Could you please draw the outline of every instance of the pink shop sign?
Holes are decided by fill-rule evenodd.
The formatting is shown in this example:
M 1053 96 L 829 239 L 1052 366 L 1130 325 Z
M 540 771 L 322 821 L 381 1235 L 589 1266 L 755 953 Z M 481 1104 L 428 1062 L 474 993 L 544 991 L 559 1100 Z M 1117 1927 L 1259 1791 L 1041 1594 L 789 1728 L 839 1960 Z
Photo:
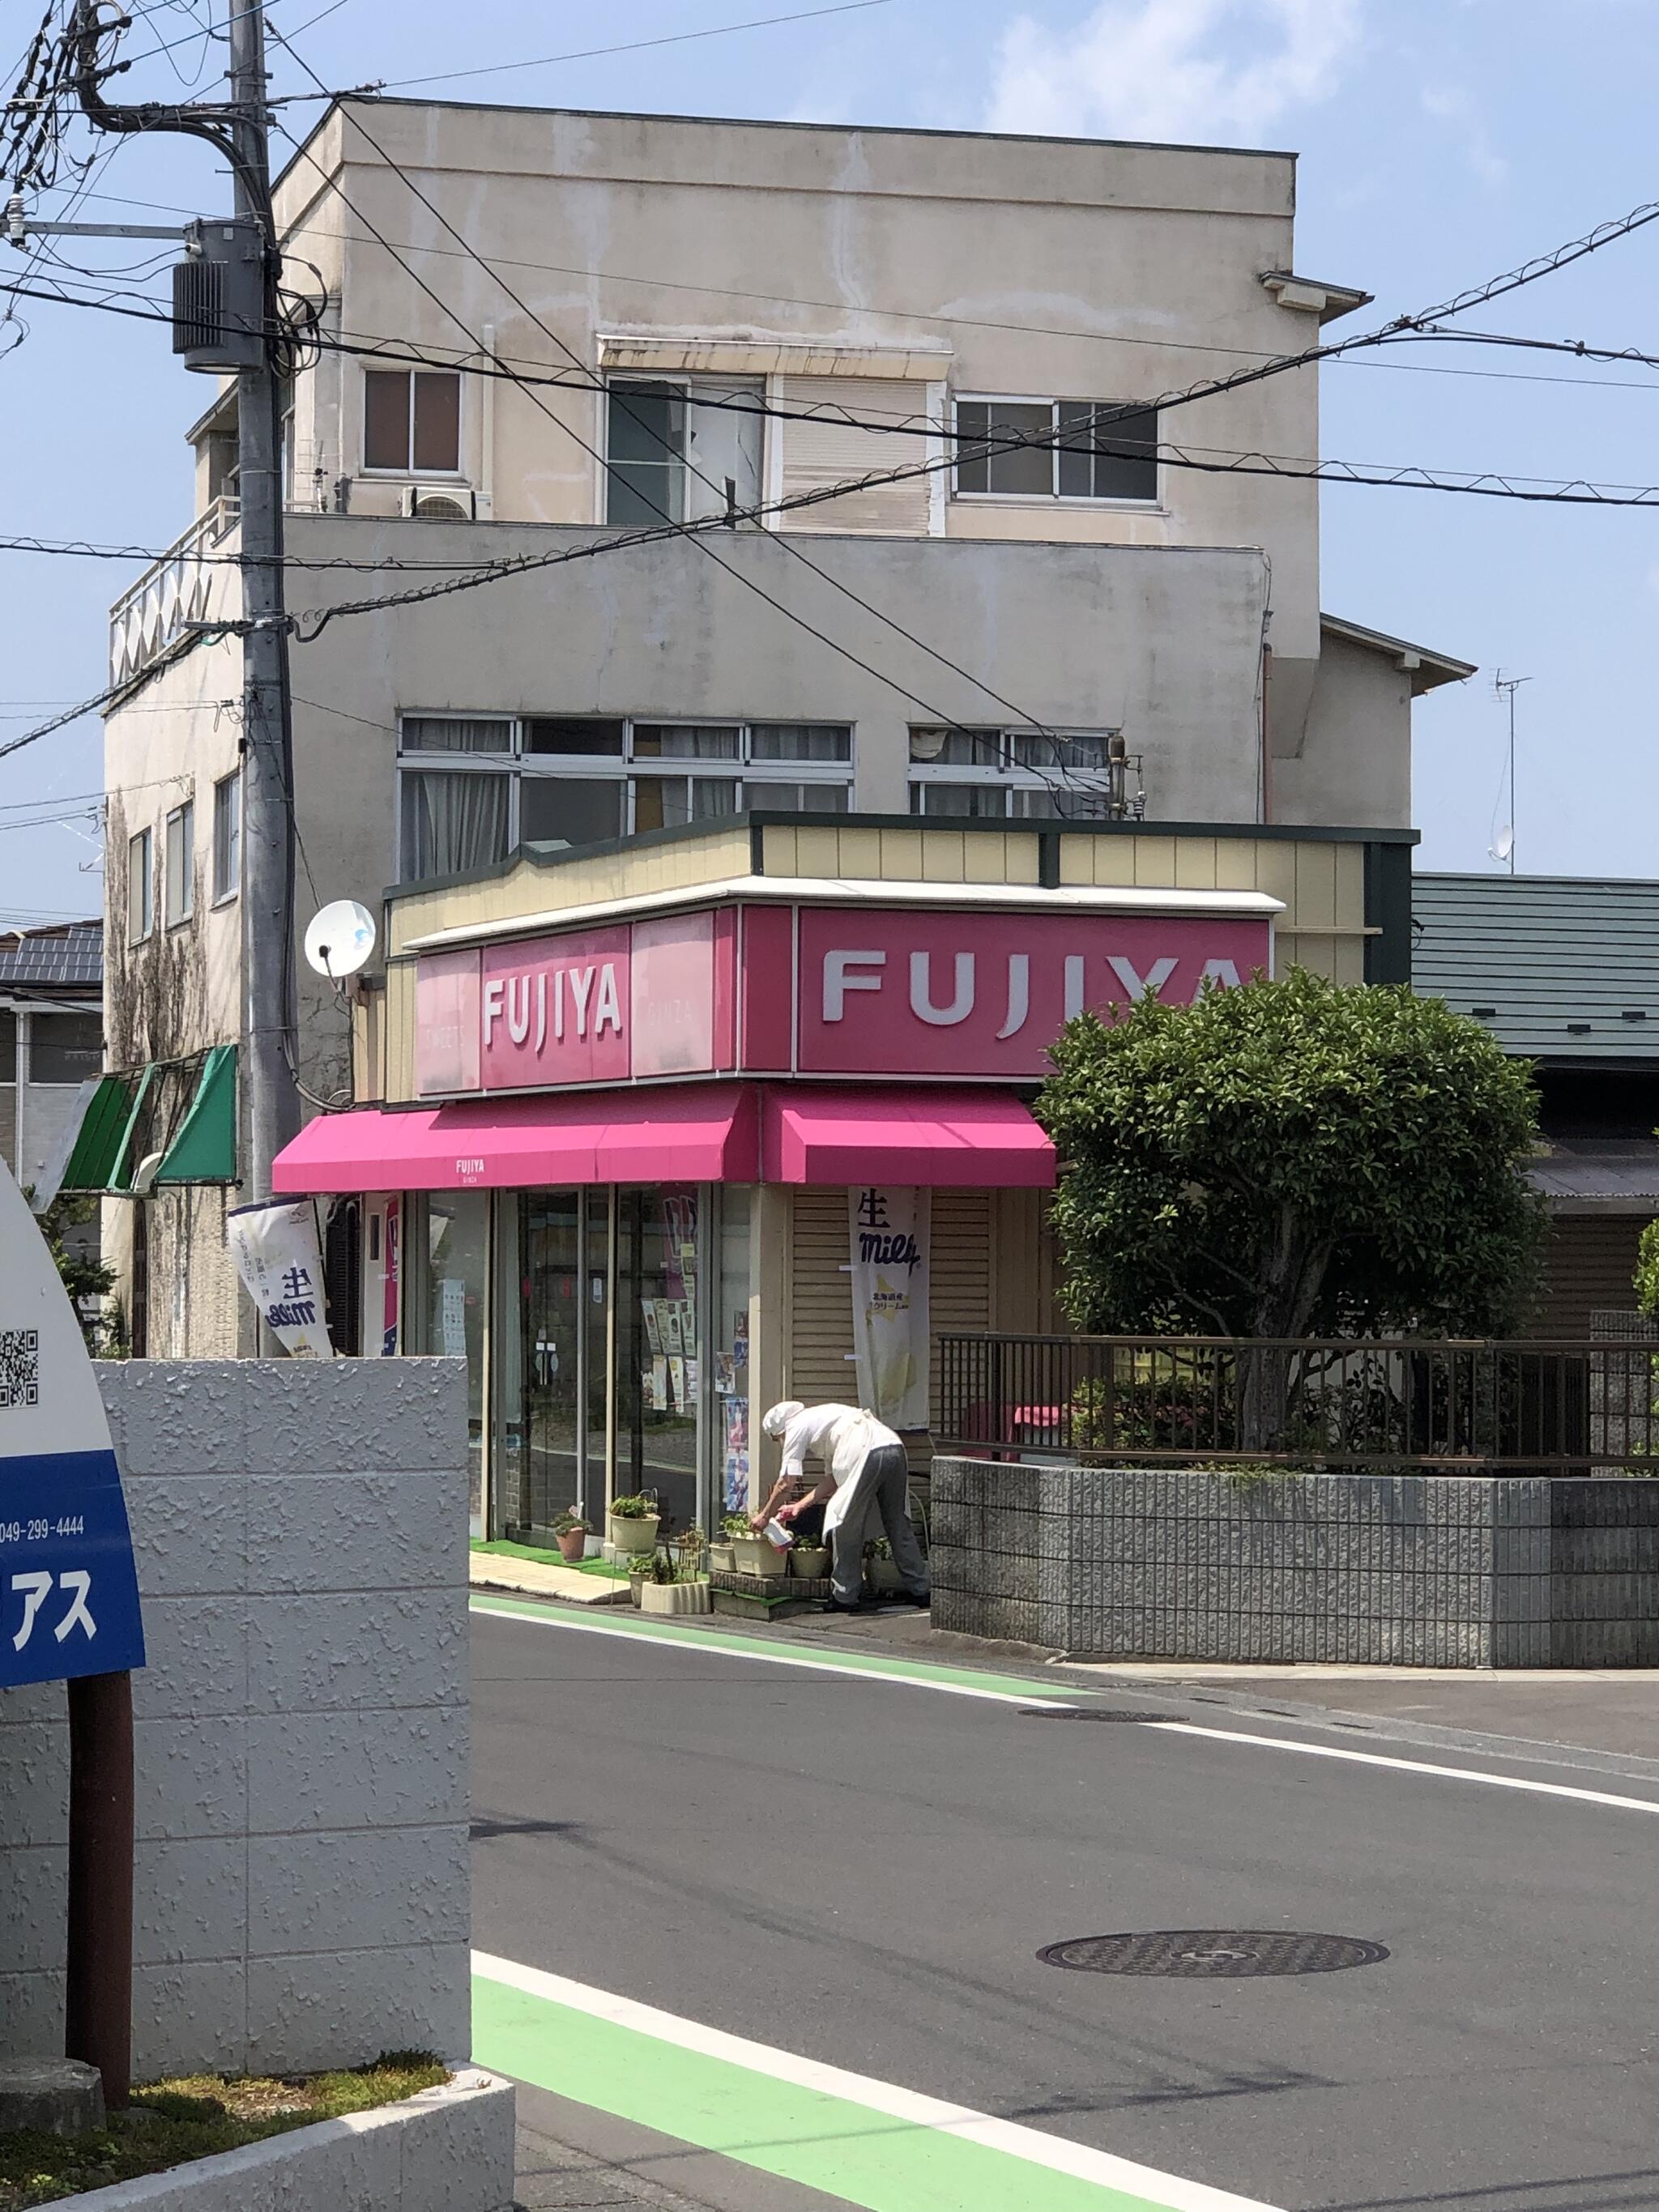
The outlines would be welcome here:
M 480 1008 L 480 1060 L 483 1087 L 485 1091 L 627 1079 L 630 1073 L 630 931 L 625 927 L 489 947 L 483 950 Z
M 1108 1018 L 1142 995 L 1189 1004 L 1206 979 L 1232 986 L 1271 965 L 1271 927 L 1265 919 L 1233 917 L 913 912 L 855 908 L 802 910 L 799 918 L 798 1065 L 802 1073 L 910 1074 L 1027 1078 L 1048 1073 L 1047 1053 L 1067 1018 L 1086 1007 Z

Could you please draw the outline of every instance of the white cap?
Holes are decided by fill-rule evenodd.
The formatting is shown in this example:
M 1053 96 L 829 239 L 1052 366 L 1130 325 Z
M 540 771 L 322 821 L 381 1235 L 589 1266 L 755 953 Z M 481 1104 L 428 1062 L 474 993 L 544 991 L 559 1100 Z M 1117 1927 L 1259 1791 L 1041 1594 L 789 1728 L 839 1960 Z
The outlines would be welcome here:
M 785 1401 L 775 1405 L 763 1417 L 762 1426 L 764 1433 L 775 1439 L 781 1438 L 791 1420 L 805 1410 L 804 1402 L 796 1401 Z

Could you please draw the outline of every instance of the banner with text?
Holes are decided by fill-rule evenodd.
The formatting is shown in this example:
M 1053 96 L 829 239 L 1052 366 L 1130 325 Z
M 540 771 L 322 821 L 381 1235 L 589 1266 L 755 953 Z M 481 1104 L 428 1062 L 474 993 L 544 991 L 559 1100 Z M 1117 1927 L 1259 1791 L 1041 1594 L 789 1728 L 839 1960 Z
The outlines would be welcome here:
M 315 1202 L 308 1198 L 267 1201 L 233 1210 L 227 1217 L 227 1242 L 240 1279 L 263 1318 L 290 1357 L 310 1359 L 331 1359 L 334 1353 L 325 1322 L 322 1264 Z
M 926 1429 L 929 1419 L 929 1287 L 932 1193 L 927 1188 L 856 1188 L 848 1190 L 853 1316 L 859 1404 L 898 1431 Z

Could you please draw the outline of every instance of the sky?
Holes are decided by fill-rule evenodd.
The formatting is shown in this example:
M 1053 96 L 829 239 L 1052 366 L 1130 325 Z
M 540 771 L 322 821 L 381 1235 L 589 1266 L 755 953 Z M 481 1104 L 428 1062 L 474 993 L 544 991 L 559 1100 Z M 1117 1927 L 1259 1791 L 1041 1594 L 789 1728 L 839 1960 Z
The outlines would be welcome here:
M 1659 59 L 1659 0 L 899 0 L 713 36 L 683 36 L 785 11 L 792 0 L 638 0 L 614 11 L 523 0 L 270 0 L 269 16 L 331 87 L 559 56 L 556 63 L 411 88 L 434 95 L 573 106 L 1263 146 L 1298 151 L 1297 269 L 1375 294 L 1376 305 L 1330 334 L 1431 304 L 1659 197 L 1650 151 Z M 1478 664 L 1480 674 L 1417 705 L 1413 797 L 1421 867 L 1486 871 L 1509 817 L 1498 672 L 1528 679 L 1518 691 L 1515 861 L 1523 873 L 1657 877 L 1659 512 L 1535 505 L 1421 490 L 1330 486 L 1322 490 L 1322 603 L 1328 611 Z M 174 365 L 163 327 L 36 301 L 1 300 L 0 532 L 163 547 L 190 521 L 191 459 L 181 436 L 210 388 Z M 1329 459 L 1602 484 L 1659 484 L 1659 367 L 1583 363 L 1567 356 L 1444 344 L 1398 349 L 1322 371 L 1322 452 Z M 90 717 L 0 761 L 0 924 L 99 911 L 100 725 Z M 104 684 L 107 607 L 138 564 L 0 553 L 0 743 Z M 1466 319 L 1472 328 L 1659 352 L 1659 223 Z M 132 200 L 219 209 L 229 193 L 210 148 L 183 139 L 79 139 L 101 158 L 82 219 L 165 222 Z M 208 96 L 222 66 L 221 0 L 137 0 L 117 99 Z M 81 266 L 154 272 L 174 257 L 159 243 L 71 241 L 61 250 Z M 40 0 L 0 0 L 0 64 L 12 64 L 40 20 Z M 275 90 L 310 88 L 276 49 Z M 672 42 L 610 55 L 580 50 L 654 38 Z M 0 280 L 27 266 L 7 249 Z

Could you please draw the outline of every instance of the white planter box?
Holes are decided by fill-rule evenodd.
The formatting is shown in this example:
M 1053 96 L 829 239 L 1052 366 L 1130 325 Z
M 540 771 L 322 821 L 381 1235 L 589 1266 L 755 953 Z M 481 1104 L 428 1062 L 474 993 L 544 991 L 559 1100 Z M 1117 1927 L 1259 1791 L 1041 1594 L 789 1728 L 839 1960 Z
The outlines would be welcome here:
M 395 2104 L 297 2130 L 247 2147 L 55 2202 L 66 2212 L 264 2212 L 278 2206 L 314 2207 L 327 2212 L 509 2212 L 514 2200 L 514 2092 L 511 2084 L 475 2069 L 465 2069 L 445 2083 Z
M 775 1547 L 762 1535 L 733 1539 L 734 1571 L 740 1574 L 760 1577 L 781 1577 L 786 1571 L 787 1554 Z
M 710 1586 L 706 1581 L 662 1584 L 646 1579 L 639 1585 L 640 1609 L 645 1613 L 670 1615 L 708 1614 L 712 1610 Z

